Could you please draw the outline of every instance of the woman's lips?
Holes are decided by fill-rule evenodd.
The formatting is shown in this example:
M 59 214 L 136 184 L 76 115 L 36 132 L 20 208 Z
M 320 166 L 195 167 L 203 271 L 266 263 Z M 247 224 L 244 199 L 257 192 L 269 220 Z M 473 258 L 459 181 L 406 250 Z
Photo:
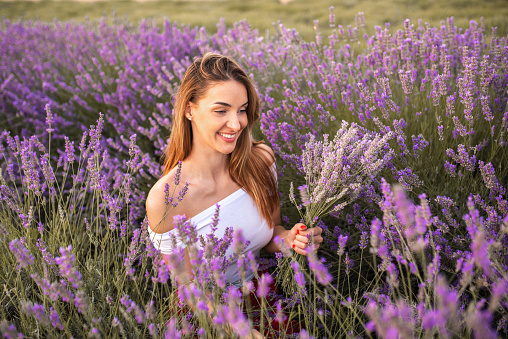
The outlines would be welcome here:
M 237 134 L 238 133 L 231 133 L 233 134 L 219 132 L 217 133 L 222 140 L 226 142 L 234 142 L 236 140 Z

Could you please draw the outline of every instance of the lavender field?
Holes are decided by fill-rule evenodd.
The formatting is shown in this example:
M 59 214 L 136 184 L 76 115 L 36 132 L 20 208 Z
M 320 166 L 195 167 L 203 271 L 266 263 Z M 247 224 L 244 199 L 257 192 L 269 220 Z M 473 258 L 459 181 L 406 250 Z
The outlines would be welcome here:
M 451 16 L 436 26 L 417 20 L 406 20 L 402 30 L 370 25 L 360 12 L 347 26 L 337 25 L 332 7 L 329 23 L 316 23 L 315 39 L 309 42 L 280 22 L 275 25 L 276 34 L 261 33 L 242 20 L 230 27 L 219 21 L 216 33 L 164 21 L 161 27 L 148 19 L 137 26 L 123 20 L 81 23 L 0 22 L 0 284 L 0 331 L 5 338 L 55 337 L 94 338 L 146 337 L 183 338 L 247 337 L 253 325 L 253 313 L 260 313 L 262 331 L 274 331 L 270 319 L 287 317 L 300 324 L 296 338 L 495 338 L 508 336 L 508 36 L 500 36 L 479 17 L 465 27 L 457 27 Z M 300 212 L 325 191 L 334 191 L 327 166 L 347 158 L 341 175 L 350 178 L 357 162 L 369 168 L 370 176 L 354 187 L 354 199 L 315 221 L 324 231 L 324 243 L 306 266 L 288 249 L 276 257 L 265 255 L 257 261 L 277 279 L 283 266 L 292 279 L 291 289 L 280 278 L 280 301 L 274 310 L 267 306 L 265 286 L 271 278 L 261 276 L 257 293 L 262 308 L 253 312 L 241 312 L 252 284 L 238 290 L 223 287 L 223 272 L 212 264 L 220 259 L 220 253 L 228 244 L 241 242 L 241 237 L 208 238 L 218 250 L 213 255 L 195 248 L 195 274 L 200 283 L 179 287 L 148 237 L 144 203 L 149 190 L 162 173 L 159 160 L 168 141 L 172 123 L 172 102 L 184 73 L 194 57 L 213 51 L 232 57 L 250 74 L 262 100 L 262 116 L 253 133 L 276 151 L 283 224 L 289 228 L 300 220 Z M 341 158 L 331 151 L 334 141 L 346 135 L 356 151 Z M 220 308 L 210 319 L 200 299 L 210 287 Z M 310 173 L 322 191 L 293 196 L 291 187 L 309 188 Z M 378 143 L 382 160 L 372 161 L 367 136 Z M 240 254 L 240 265 L 254 265 L 254 259 Z M 349 125 L 359 131 L 357 135 L 344 133 Z M 330 35 L 320 34 L 320 25 L 326 25 Z M 194 312 L 187 312 L 184 303 L 196 306 Z M 288 338 L 283 328 L 275 337 Z M 292 261 L 289 270 L 283 260 Z

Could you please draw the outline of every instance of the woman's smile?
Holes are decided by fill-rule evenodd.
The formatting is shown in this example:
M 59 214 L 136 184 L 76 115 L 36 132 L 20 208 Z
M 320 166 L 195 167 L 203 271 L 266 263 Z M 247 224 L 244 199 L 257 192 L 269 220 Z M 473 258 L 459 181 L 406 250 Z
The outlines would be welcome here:
M 222 140 L 226 141 L 227 142 L 233 142 L 237 139 L 236 138 L 237 133 L 230 134 L 219 132 L 218 133 Z

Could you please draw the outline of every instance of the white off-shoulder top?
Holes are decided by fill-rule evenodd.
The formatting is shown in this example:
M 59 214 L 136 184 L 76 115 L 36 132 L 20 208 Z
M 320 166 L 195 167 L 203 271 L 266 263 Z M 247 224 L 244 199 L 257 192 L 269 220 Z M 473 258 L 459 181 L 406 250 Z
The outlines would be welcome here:
M 273 234 L 273 228 L 270 228 L 267 222 L 261 215 L 257 206 L 247 192 L 242 189 L 239 189 L 217 203 L 220 206 L 219 211 L 219 220 L 215 234 L 219 238 L 223 237 L 226 228 L 231 227 L 235 230 L 241 229 L 244 237 L 249 243 L 244 252 L 252 251 L 255 256 L 259 256 L 260 250 L 268 244 L 272 238 Z M 211 232 L 212 221 L 217 205 L 213 205 L 188 220 L 196 227 L 197 236 L 201 235 L 205 236 Z M 177 246 L 182 246 L 178 236 L 178 230 L 176 229 L 163 233 L 155 233 L 148 227 L 149 236 L 155 247 L 160 250 L 162 254 L 169 254 L 172 250 L 172 244 L 171 235 L 175 234 L 177 241 Z M 237 266 L 237 261 L 235 260 L 230 262 L 226 270 L 226 278 L 228 282 L 239 287 L 240 275 Z M 226 259 L 232 258 L 233 250 L 230 246 L 226 253 Z M 247 281 L 252 279 L 254 275 L 253 271 L 248 271 L 246 279 Z M 274 164 L 271 169 L 275 172 Z

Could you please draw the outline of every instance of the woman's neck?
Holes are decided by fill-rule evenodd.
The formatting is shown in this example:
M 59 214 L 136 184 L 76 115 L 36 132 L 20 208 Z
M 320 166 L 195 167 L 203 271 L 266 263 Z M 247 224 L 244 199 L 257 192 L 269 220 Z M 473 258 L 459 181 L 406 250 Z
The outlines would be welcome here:
M 183 164 L 182 173 L 184 170 L 187 172 L 189 179 L 194 179 L 208 181 L 211 183 L 219 183 L 227 174 L 229 177 L 229 155 L 223 154 L 215 151 L 209 152 L 201 151 L 197 149 L 193 149 L 188 157 L 184 160 Z

